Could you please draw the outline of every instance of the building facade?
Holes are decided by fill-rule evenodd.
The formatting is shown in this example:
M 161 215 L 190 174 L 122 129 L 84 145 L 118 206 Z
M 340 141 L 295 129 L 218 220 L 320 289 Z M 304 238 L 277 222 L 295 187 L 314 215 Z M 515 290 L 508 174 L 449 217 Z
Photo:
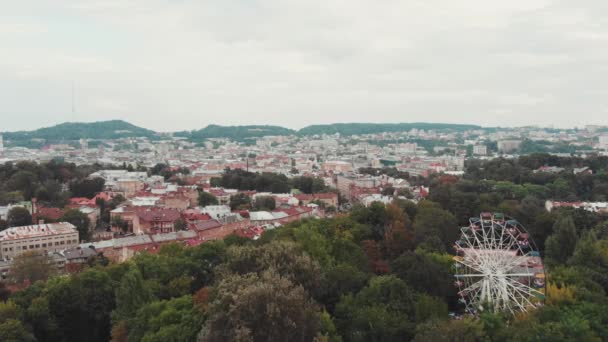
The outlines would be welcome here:
M 11 259 L 27 251 L 47 252 L 59 252 L 69 248 L 74 248 L 78 246 L 79 242 L 78 232 L 75 226 L 67 222 L 54 223 L 25 226 L 8 228 L 0 233 L 0 258 L 6 260 Z

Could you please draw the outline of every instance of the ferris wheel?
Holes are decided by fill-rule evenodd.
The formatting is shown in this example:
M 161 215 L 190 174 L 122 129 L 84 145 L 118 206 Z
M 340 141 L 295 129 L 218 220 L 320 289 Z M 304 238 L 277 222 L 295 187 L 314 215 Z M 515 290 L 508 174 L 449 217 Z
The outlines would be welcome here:
M 481 311 L 488 310 L 494 312 L 508 312 L 512 313 L 524 311 L 541 306 L 544 302 L 546 285 L 544 268 L 539 252 L 535 250 L 529 235 L 520 223 L 511 218 L 499 213 L 483 213 L 478 217 L 471 218 L 469 226 L 461 228 L 461 238 L 454 244 L 457 254 L 454 258 L 455 275 L 456 279 L 454 283 L 458 288 L 459 301 L 464 304 L 468 313 L 475 314 Z

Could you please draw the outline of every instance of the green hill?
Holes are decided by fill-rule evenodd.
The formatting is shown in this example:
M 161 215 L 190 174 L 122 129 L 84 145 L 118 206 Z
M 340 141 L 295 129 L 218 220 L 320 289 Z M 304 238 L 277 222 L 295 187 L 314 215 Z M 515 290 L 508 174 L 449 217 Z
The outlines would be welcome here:
M 154 131 L 139 127 L 121 120 L 111 120 L 109 121 L 104 121 L 88 123 L 75 123 L 68 122 L 49 127 L 37 129 L 32 131 L 27 131 L 9 132 L 3 133 L 5 139 L 13 145 L 28 145 L 34 139 L 42 139 L 46 143 L 68 142 L 77 140 L 81 138 L 94 139 L 113 139 L 129 137 L 144 137 L 153 138 L 158 134 Z
M 314 125 L 308 126 L 303 128 L 298 131 L 298 134 L 303 135 L 332 134 L 339 133 L 342 135 L 347 135 L 370 134 L 388 132 L 393 132 L 408 131 L 412 129 L 437 130 L 450 130 L 461 131 L 481 128 L 481 126 L 464 124 L 430 123 L 397 123 L 393 124 L 387 123 L 334 123 L 336 124 Z
M 248 138 L 267 136 L 292 135 L 296 133 L 294 130 L 278 126 L 262 125 L 227 126 L 214 125 L 209 125 L 203 129 L 192 131 L 185 131 L 174 133 L 177 136 L 187 137 L 194 140 L 201 140 L 211 138 L 229 138 L 235 140 L 242 140 Z

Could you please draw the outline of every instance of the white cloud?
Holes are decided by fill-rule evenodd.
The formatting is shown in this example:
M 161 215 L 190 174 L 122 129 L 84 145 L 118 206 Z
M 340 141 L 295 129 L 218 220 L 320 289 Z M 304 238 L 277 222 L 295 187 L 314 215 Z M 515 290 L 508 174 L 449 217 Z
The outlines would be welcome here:
M 10 2 L 2 7 L 8 19 L 0 24 L 0 92 L 2 124 L 1 130 L 26 129 L 50 123 L 72 120 L 88 121 L 121 118 L 152 129 L 171 130 L 199 128 L 209 123 L 228 124 L 266 123 L 297 127 L 315 123 L 366 121 L 381 122 L 418 121 L 440 121 L 511 125 L 536 124 L 579 125 L 583 122 L 608 124 L 605 114 L 606 94 L 595 90 L 605 88 L 608 29 L 604 1 L 589 1 L 583 6 L 571 1 L 529 0 L 502 1 L 470 0 L 349 1 L 343 0 L 225 0 L 219 1 L 103 0 Z M 72 115 L 70 95 L 73 81 L 77 89 L 77 112 Z

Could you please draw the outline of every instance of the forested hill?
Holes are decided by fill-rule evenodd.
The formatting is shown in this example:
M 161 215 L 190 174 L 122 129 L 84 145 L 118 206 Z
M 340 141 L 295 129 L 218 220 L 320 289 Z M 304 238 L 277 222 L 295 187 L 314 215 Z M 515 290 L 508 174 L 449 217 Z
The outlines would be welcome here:
M 279 126 L 263 125 L 224 126 L 216 125 L 208 125 L 208 126 L 199 130 L 189 131 L 185 131 L 174 133 L 177 136 L 187 137 L 191 139 L 201 140 L 211 138 L 229 138 L 235 140 L 240 140 L 246 138 L 252 138 L 266 136 L 270 136 L 291 135 L 297 133 L 293 130 Z
M 48 143 L 77 140 L 81 138 L 96 139 L 114 139 L 128 137 L 144 137 L 153 138 L 158 134 L 154 131 L 139 127 L 121 120 L 104 121 L 87 123 L 73 122 L 68 122 L 49 127 L 37 129 L 32 131 L 7 132 L 3 133 L 5 139 L 12 142 L 17 145 L 21 142 L 29 141 L 33 139 L 43 139 Z
M 336 124 L 317 125 L 313 125 L 305 127 L 299 130 L 298 135 L 333 134 L 338 133 L 342 135 L 372 134 L 376 133 L 408 131 L 412 129 L 437 130 L 449 129 L 459 131 L 482 128 L 481 126 L 465 124 L 430 123 L 397 123 L 393 124 L 389 123 L 334 123 Z
M 267 136 L 332 134 L 339 133 L 343 135 L 366 134 L 406 131 L 413 129 L 437 129 L 442 130 L 446 129 L 458 131 L 481 128 L 475 125 L 435 123 L 406 123 L 388 124 L 366 123 L 338 123 L 323 125 L 313 125 L 305 127 L 297 131 L 285 127 L 268 125 L 253 125 L 231 126 L 210 125 L 198 130 L 175 132 L 174 136 L 185 137 L 194 141 L 199 141 L 211 138 L 227 138 L 238 141 L 246 139 Z M 88 123 L 68 122 L 49 127 L 29 131 L 7 132 L 2 133 L 9 146 L 23 146 L 34 147 L 33 141 L 38 141 L 38 144 L 57 143 L 75 141 L 81 138 L 94 139 L 113 139 L 129 137 L 140 137 L 157 138 L 160 134 L 151 130 L 136 126 L 122 120 L 112 120 Z

